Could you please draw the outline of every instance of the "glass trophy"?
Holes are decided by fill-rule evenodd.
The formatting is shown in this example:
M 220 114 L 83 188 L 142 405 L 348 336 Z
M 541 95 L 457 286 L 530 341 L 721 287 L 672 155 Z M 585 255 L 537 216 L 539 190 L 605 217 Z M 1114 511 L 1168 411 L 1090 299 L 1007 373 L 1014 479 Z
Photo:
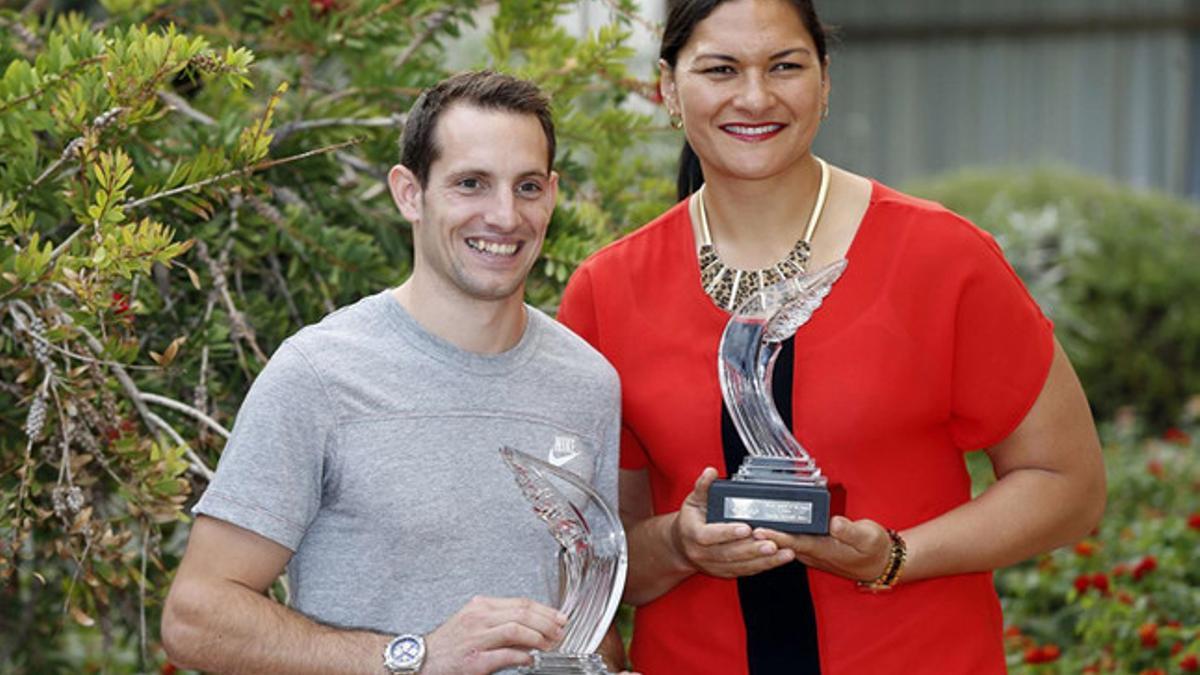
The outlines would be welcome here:
M 772 371 L 782 343 L 811 318 L 848 264 L 844 258 L 810 274 L 803 274 L 763 288 L 749 297 L 731 316 L 720 341 L 718 365 L 722 395 L 738 433 L 747 451 L 747 456 L 732 478 L 717 480 L 710 487 L 707 505 L 707 522 L 740 522 L 790 533 L 828 534 L 830 495 L 826 479 L 817 464 L 784 423 L 772 399 Z
M 559 610 L 568 616 L 563 639 L 549 652 L 533 651 L 534 665 L 518 670 L 523 675 L 606 675 L 610 672 L 596 652 L 617 609 L 623 591 L 627 567 L 627 547 L 623 527 L 616 513 L 592 486 L 572 472 L 506 446 L 500 449 L 501 456 L 512 472 L 522 493 L 559 546 Z M 561 491 L 552 480 L 567 487 Z

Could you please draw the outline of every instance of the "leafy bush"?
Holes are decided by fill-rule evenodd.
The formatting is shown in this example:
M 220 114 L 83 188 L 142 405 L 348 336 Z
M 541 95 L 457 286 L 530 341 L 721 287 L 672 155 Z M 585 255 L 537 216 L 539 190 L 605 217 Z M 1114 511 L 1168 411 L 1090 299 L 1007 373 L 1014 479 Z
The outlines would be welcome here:
M 627 72 L 629 17 L 622 13 L 584 38 L 572 37 L 552 20 L 574 4 L 565 0 L 505 0 L 499 3 L 375 0 L 279 0 L 225 1 L 105 0 L 70 4 L 88 13 L 56 14 L 57 3 L 28 3 L 24 12 L 0 9 L 0 443 L 0 672 L 142 671 L 156 667 L 157 608 L 186 538 L 186 506 L 203 489 L 244 392 L 282 338 L 334 308 L 403 280 L 409 268 L 410 237 L 381 181 L 396 157 L 396 139 L 416 93 L 446 75 L 446 54 L 463 28 L 487 22 L 478 63 L 533 79 L 553 95 L 559 132 L 562 197 L 528 295 L 534 304 L 553 305 L 569 272 L 589 251 L 671 202 L 670 172 L 635 159 L 651 120 L 620 105 L 650 89 Z
M 1190 203 L 1161 194 L 1147 193 L 1059 170 L 1044 169 L 1031 171 L 970 171 L 913 186 L 914 193 L 943 203 L 995 234 L 1009 258 L 1049 316 L 1056 322 L 1057 333 L 1081 377 L 1099 419 L 1110 418 L 1121 406 L 1134 405 L 1153 427 L 1163 428 L 1178 416 L 1182 403 L 1200 391 L 1200 267 L 1200 210 Z
M 1142 439 L 1140 426 L 1128 412 L 1103 429 L 1109 484 L 1108 510 L 1098 530 L 1082 542 L 997 573 L 996 582 L 1004 607 L 1009 668 L 1015 673 L 1095 673 L 1200 672 L 1200 555 L 1200 454 L 1195 417 L 1200 410 L 1200 399 L 1193 399 L 1190 424 L 1183 429 L 1171 428 L 1162 438 Z

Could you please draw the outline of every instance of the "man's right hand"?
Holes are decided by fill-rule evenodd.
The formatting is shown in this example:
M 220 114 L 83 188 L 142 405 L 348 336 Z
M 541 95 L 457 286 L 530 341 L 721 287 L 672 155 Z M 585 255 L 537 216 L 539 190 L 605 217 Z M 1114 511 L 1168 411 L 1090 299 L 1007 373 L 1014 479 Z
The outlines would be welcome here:
M 706 523 L 706 512 L 709 488 L 717 476 L 717 471 L 709 466 L 700 474 L 691 493 L 685 498 L 670 530 L 671 546 L 697 570 L 716 577 L 732 578 L 757 574 L 792 561 L 796 556 L 791 549 L 780 549 L 774 542 L 752 539 L 752 528 L 744 523 Z
M 527 599 L 482 597 L 476 596 L 426 637 L 427 655 L 422 675 L 485 675 L 501 669 L 532 664 L 531 649 L 549 650 L 562 639 L 567 617 L 557 610 Z

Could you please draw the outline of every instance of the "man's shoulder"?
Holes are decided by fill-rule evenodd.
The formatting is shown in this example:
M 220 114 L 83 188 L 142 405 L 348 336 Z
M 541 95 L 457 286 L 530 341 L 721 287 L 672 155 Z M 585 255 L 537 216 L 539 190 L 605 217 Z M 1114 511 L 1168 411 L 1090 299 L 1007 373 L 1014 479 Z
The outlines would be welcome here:
M 605 357 L 588 343 L 565 326 L 538 309 L 529 307 L 530 321 L 537 323 L 544 336 L 539 346 L 538 358 L 546 362 L 547 367 L 560 368 L 569 373 L 576 374 L 583 372 L 590 376 L 599 377 L 616 382 L 618 378 L 617 373 Z
M 305 326 L 288 338 L 286 342 L 312 359 L 327 354 L 336 354 L 365 347 L 370 348 L 375 340 L 382 339 L 393 332 L 386 330 L 387 324 L 383 304 L 386 300 L 385 291 L 364 297 L 348 305 L 343 306 L 328 314 L 316 323 Z

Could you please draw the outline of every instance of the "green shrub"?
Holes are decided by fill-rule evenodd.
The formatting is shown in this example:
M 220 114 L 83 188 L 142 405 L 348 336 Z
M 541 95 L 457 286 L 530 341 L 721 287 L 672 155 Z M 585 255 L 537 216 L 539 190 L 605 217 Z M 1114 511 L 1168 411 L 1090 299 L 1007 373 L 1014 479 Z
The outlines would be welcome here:
M 0 673 L 145 672 L 161 664 L 156 638 L 159 606 L 186 539 L 187 507 L 204 488 L 243 395 L 281 339 L 332 309 L 406 278 L 412 240 L 381 180 L 398 155 L 396 143 L 406 112 L 420 89 L 448 75 L 447 56 L 463 30 L 480 24 L 479 49 L 454 50 L 459 65 L 505 70 L 538 82 L 553 98 L 559 138 L 560 202 L 527 294 L 533 304 L 552 308 L 570 271 L 592 250 L 670 203 L 669 171 L 645 164 L 639 146 L 653 129 L 652 119 L 620 105 L 653 89 L 628 72 L 629 2 L 614 3 L 613 19 L 584 36 L 573 36 L 552 19 L 576 5 L 573 0 L 410 0 L 182 0 L 99 0 L 95 2 L 0 4 L 0 530 Z
M 913 193 L 941 202 L 995 234 L 1014 266 L 1057 327 L 1057 334 L 1075 365 L 1099 419 L 1108 419 L 1123 405 L 1134 405 L 1152 426 L 1161 428 L 1177 417 L 1182 403 L 1200 391 L 1200 232 L 1200 209 L 1177 198 L 1139 191 L 1060 170 L 1043 169 L 1031 171 L 970 171 L 912 186 Z
M 1144 439 L 1132 415 L 1124 414 L 1102 430 L 1109 481 L 1108 510 L 1098 530 L 1082 542 L 996 573 L 996 583 L 1004 608 L 1009 668 L 1013 673 L 1139 673 L 1157 668 L 1166 673 L 1196 672 L 1200 665 L 1200 553 L 1200 447 L 1195 439 L 1200 430 L 1194 422 L 1183 429 L 1172 428 L 1160 438 Z

